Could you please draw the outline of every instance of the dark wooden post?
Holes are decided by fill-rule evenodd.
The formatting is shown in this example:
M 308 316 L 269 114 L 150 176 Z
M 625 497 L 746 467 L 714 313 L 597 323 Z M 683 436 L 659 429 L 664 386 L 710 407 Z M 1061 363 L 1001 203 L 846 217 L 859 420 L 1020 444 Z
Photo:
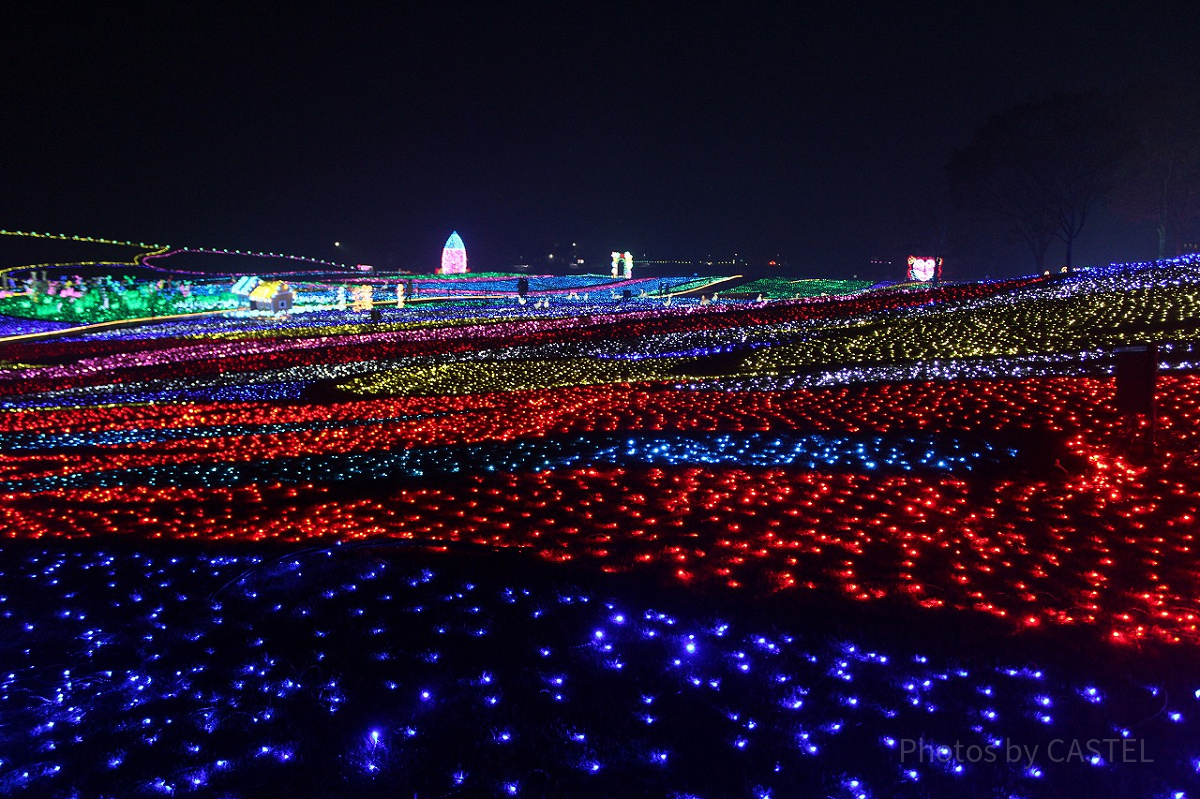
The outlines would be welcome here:
M 1148 456 L 1153 456 L 1155 447 L 1156 409 L 1155 396 L 1158 362 L 1156 343 L 1116 348 L 1116 400 L 1118 409 L 1136 424 L 1138 416 L 1145 415 L 1148 421 L 1145 438 L 1145 448 Z

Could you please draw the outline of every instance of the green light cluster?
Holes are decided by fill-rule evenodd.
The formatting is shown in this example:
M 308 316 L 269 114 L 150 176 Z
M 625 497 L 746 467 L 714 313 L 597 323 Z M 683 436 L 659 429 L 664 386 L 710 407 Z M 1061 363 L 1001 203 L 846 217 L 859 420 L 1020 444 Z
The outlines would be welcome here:
M 470 281 L 482 278 L 516 278 L 526 276 L 526 273 L 502 272 L 472 272 L 466 273 L 460 273 L 444 274 L 440 273 L 430 274 L 416 274 L 410 275 L 404 274 L 398 275 L 400 279 L 412 278 L 422 282 L 439 281 Z
M 845 295 L 865 291 L 873 285 L 870 281 L 811 279 L 795 280 L 777 277 L 767 277 L 758 279 L 737 287 L 735 291 L 740 294 L 751 293 L 760 294 L 766 299 L 789 299 L 830 295 Z
M 55 286 L 53 294 L 46 284 L 33 282 L 27 291 L 0 298 L 0 314 L 21 318 L 85 324 L 235 308 L 239 303 L 238 298 L 229 292 L 184 294 L 183 287 L 165 282 L 133 281 L 118 282 L 109 279 L 72 285 L 67 281 Z M 62 290 L 69 286 L 68 295 L 63 297 Z
M 0 230 L 0 235 L 4 235 L 47 240 L 72 241 L 134 247 L 147 250 L 154 250 L 163 249 L 166 245 L 127 241 L 123 241 L 97 237 L 65 234 L 44 233 L 21 231 Z

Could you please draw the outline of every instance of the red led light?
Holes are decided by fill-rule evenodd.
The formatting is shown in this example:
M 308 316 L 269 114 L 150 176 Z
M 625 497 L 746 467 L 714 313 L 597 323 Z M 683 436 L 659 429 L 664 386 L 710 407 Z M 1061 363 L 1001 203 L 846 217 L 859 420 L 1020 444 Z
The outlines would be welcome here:
M 1197 641 L 1200 574 L 1190 567 L 1200 491 L 1185 456 L 1195 448 L 1200 378 L 1171 376 L 1161 379 L 1160 425 L 1170 432 L 1161 467 L 1136 466 L 1122 452 L 1121 417 L 1109 408 L 1111 381 L 1074 378 L 863 386 L 784 392 L 663 391 L 651 386 L 586 387 L 465 397 L 384 399 L 326 405 L 207 404 L 97 408 L 72 412 L 28 411 L 0 414 L 0 427 L 11 432 L 88 432 L 289 422 L 379 421 L 341 428 L 119 444 L 35 454 L 0 453 L 0 472 L 9 480 L 110 470 L 224 463 L 594 433 L 598 430 L 735 432 L 747 430 L 894 433 L 916 430 L 962 434 L 1059 427 L 1063 453 L 1074 460 L 1036 474 L 962 477 L 939 471 L 865 473 L 797 468 L 698 467 L 590 467 L 512 474 L 463 474 L 450 481 L 432 478 L 366 498 L 348 498 L 334 482 L 194 488 L 132 486 L 7 493 L 0 497 L 0 525 L 9 537 L 78 537 L 105 536 L 306 541 L 384 536 L 532 549 L 551 561 L 587 561 L 606 571 L 665 570 L 676 579 L 745 591 L 832 590 L 862 602 L 901 597 L 925 607 L 953 607 L 1011 620 L 1016 627 L 1098 625 L 1114 641 Z

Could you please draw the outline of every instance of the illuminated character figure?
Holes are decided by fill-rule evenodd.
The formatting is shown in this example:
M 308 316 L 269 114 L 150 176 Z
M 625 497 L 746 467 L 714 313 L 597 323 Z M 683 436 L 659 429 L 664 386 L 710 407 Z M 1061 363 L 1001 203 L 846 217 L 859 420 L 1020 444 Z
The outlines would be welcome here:
M 611 275 L 612 279 L 617 279 L 621 258 L 621 253 L 614 251 L 611 254 Z
M 367 285 L 359 285 L 354 287 L 352 294 L 353 296 L 353 310 L 356 312 L 368 312 L 372 310 L 373 306 L 373 291 L 371 286 Z
M 912 282 L 935 282 L 940 279 L 942 264 L 942 258 L 908 256 L 908 280 Z
M 627 251 L 623 253 L 622 258 L 624 268 L 623 273 L 624 279 L 628 280 L 632 278 L 633 262 L 633 255 Z
M 403 283 L 398 283 L 396 287 L 397 307 L 400 308 L 404 307 L 405 297 L 405 288 Z
M 446 243 L 442 253 L 440 270 L 440 274 L 462 274 L 467 272 L 467 256 L 463 241 L 457 232 L 452 232 Z

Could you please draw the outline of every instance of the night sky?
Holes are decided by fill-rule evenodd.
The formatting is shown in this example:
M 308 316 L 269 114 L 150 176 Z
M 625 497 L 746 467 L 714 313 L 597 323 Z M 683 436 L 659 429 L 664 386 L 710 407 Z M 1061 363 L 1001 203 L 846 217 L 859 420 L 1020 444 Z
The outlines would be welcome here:
M 102 236 L 184 245 L 273 250 L 431 272 L 451 229 L 465 238 L 473 270 L 498 269 L 543 257 L 553 244 L 574 242 L 597 270 L 614 247 L 657 258 L 783 257 L 793 274 L 839 276 L 865 272 L 870 258 L 898 259 L 925 246 L 938 228 L 942 172 L 948 156 L 990 115 L 1022 100 L 1070 89 L 1116 90 L 1131 82 L 1193 79 L 1200 74 L 1200 8 L 1195 2 L 1093 3 L 806 3 L 717 5 L 694 3 L 437 4 L 395 3 L 391 9 L 274 12 L 159 3 L 132 15 L 99 4 L 91 11 L 9 9 L 0 32 L 2 83 L 0 228 Z M 1101 217 L 1082 235 L 1079 263 L 1150 257 L 1154 235 Z M 965 258 L 950 271 L 963 276 L 1028 271 L 1026 256 L 1015 250 Z

